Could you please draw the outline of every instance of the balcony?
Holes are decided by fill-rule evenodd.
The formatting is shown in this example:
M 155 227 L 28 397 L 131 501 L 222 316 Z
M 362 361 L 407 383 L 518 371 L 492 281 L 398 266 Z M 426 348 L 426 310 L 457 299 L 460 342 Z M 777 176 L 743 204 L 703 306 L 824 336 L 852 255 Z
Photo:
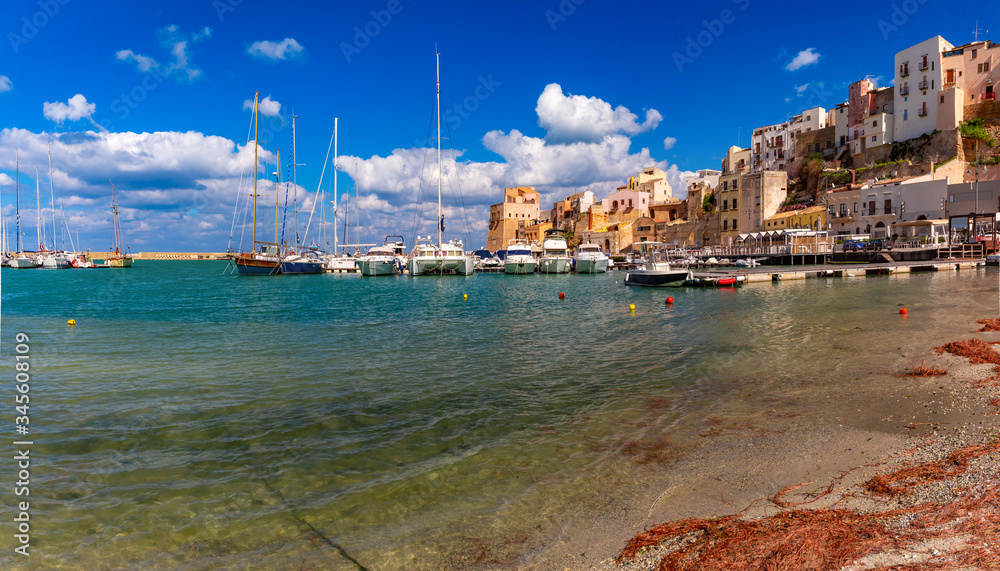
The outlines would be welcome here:
M 918 70 L 921 71 L 926 71 L 928 68 L 928 64 L 925 62 L 921 62 L 918 66 Z
M 908 66 L 904 66 L 902 70 L 900 72 L 900 77 L 908 77 L 909 73 L 908 70 Z
M 923 108 L 919 109 L 918 108 L 917 114 L 922 117 L 928 115 L 928 113 L 927 109 Z
M 983 94 L 983 100 L 995 100 L 995 92 L 989 92 Z
M 926 80 L 918 83 L 917 87 L 921 90 L 925 91 L 928 89 L 929 85 L 927 81 Z
M 900 95 L 905 96 L 909 94 L 909 87 L 907 86 L 902 86 L 899 91 Z

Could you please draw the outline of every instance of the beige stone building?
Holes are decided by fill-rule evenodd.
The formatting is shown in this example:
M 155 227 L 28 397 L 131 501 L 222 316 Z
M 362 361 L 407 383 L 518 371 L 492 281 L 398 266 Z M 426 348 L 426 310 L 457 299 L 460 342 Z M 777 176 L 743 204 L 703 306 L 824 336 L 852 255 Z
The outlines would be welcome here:
M 493 252 L 506 248 L 511 239 L 524 237 L 523 233 L 526 226 L 535 223 L 539 218 L 539 204 L 540 194 L 532 187 L 514 187 L 504 189 L 504 201 L 490 206 L 490 218 L 487 242 L 487 249 Z
M 764 231 L 764 221 L 777 213 L 787 197 L 787 173 L 783 171 L 764 171 L 755 173 L 745 174 L 740 177 L 740 182 L 737 217 L 738 222 L 737 233 L 748 233 Z
M 826 206 L 819 205 L 801 209 L 780 212 L 766 219 L 763 229 L 765 231 L 788 229 L 804 229 L 820 231 L 826 231 Z
M 656 167 L 644 168 L 641 173 L 636 176 L 629 178 L 627 186 L 629 190 L 648 193 L 650 197 L 650 204 L 663 204 L 672 201 L 672 188 L 667 178 L 667 173 Z
M 740 177 L 749 172 L 750 149 L 733 146 L 727 152 L 721 163 L 721 173 L 715 197 L 716 210 L 719 214 L 720 226 L 720 241 L 722 245 L 730 245 L 739 233 L 739 210 L 742 204 L 740 198 Z M 701 208 L 700 201 L 694 208 Z M 689 209 L 691 201 L 689 196 Z

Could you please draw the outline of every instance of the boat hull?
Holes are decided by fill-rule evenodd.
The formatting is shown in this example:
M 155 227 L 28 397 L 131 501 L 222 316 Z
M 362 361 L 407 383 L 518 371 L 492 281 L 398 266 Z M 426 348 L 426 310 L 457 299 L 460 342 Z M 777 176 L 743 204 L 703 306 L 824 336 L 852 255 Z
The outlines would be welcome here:
M 281 274 L 286 275 L 320 274 L 326 272 L 326 267 L 322 261 L 298 261 L 290 262 L 286 261 L 281 263 L 280 268 Z
M 133 266 L 133 258 L 127 257 L 122 257 L 118 258 L 110 258 L 106 259 L 105 263 L 108 267 L 115 268 L 127 268 Z
M 14 258 L 10 260 L 9 265 L 10 268 L 19 269 L 30 269 L 37 268 L 37 264 L 32 259 L 25 257 L 19 258 Z
M 474 270 L 474 265 L 471 257 L 445 256 L 417 256 L 410 259 L 410 273 L 415 276 L 420 275 L 471 275 Z
M 237 256 L 234 261 L 239 275 L 244 276 L 280 275 L 281 271 L 281 266 L 279 261 L 270 259 L 263 259 L 246 256 Z
M 628 270 L 625 279 L 625 285 L 649 287 L 679 287 L 692 278 L 693 276 L 691 272 L 686 270 L 640 270 Z
M 357 265 L 362 276 L 389 276 L 396 275 L 400 273 L 399 267 L 396 260 L 358 260 Z
M 608 265 L 608 258 L 598 259 L 581 259 L 577 258 L 575 264 L 577 273 L 591 274 L 598 273 L 606 273 Z
M 557 274 L 568 273 L 570 268 L 570 258 L 557 257 L 547 258 L 543 257 L 539 264 L 539 272 L 547 274 Z
M 533 274 L 536 269 L 536 261 L 528 261 L 506 260 L 504 264 L 504 273 L 511 275 L 522 275 Z

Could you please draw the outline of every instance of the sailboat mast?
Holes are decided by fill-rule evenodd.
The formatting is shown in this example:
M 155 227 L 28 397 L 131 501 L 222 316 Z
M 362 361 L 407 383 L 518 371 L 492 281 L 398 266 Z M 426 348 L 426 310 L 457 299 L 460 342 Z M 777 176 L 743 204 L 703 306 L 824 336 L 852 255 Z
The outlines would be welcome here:
M 112 207 L 114 223 L 114 231 L 115 251 L 116 255 L 121 253 L 120 240 L 118 210 L 115 195 L 115 188 L 112 182 L 112 189 L 113 203 Z
M 252 252 L 256 247 L 256 239 L 255 234 L 256 230 L 257 186 L 257 180 L 258 174 L 257 170 L 258 152 L 258 144 L 257 140 L 258 134 L 258 106 L 259 92 L 255 92 L 254 113 L 254 155 L 253 212 L 252 241 Z
M 40 205 L 40 184 L 38 171 L 38 167 L 36 165 L 36 216 L 37 214 L 36 230 L 39 250 L 44 250 L 44 241 L 43 237 L 44 233 L 44 229 L 42 225 L 42 221 Z
M 274 237 L 275 235 L 274 241 L 277 246 L 279 238 L 278 233 L 278 212 L 280 185 L 279 172 L 280 174 L 280 149 L 276 151 L 276 168 L 275 172 L 276 182 L 275 208 Z
M 296 145 L 296 121 L 297 115 L 292 115 L 292 159 L 293 205 L 293 226 L 295 238 L 294 246 L 298 247 L 297 207 L 297 178 L 296 174 L 297 170 L 296 165 L 297 160 Z
M 22 252 L 21 231 L 20 221 L 21 221 L 19 205 L 19 163 L 17 150 L 15 148 L 16 174 L 16 233 L 17 231 L 16 241 L 18 254 Z
M 337 126 L 338 118 L 334 116 L 333 121 L 333 255 L 337 256 Z
M 48 175 L 50 187 L 50 206 L 52 213 L 53 245 L 53 250 L 58 250 L 58 246 L 56 226 L 56 219 L 54 199 L 54 194 L 52 177 L 51 158 L 51 147 L 49 144 L 48 153 L 48 163 L 49 171 Z
M 436 53 L 436 101 L 437 123 L 437 155 L 439 175 L 438 180 L 438 211 L 437 215 L 438 237 L 439 237 L 438 244 L 439 248 L 443 244 L 442 211 L 441 199 L 442 191 L 441 139 L 440 104 L 440 53 Z

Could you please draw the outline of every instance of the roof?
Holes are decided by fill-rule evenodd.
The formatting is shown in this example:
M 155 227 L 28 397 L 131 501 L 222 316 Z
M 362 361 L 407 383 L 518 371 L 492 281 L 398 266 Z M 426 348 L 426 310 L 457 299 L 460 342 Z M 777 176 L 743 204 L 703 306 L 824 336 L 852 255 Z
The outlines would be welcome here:
M 778 213 L 767 219 L 768 220 L 773 220 L 798 215 L 807 214 L 812 214 L 824 211 L 826 207 L 822 206 L 812 206 L 804 209 L 792 210 L 784 212 Z

